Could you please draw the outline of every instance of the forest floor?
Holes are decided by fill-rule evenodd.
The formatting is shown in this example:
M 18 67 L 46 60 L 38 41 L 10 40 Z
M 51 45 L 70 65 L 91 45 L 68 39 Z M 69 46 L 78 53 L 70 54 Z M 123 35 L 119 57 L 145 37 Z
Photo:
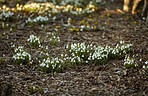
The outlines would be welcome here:
M 97 21 L 100 27 L 97 31 L 77 32 L 72 32 L 66 29 L 68 27 L 64 25 L 62 20 L 67 20 L 67 16 L 62 15 L 58 17 L 56 21 L 50 23 L 42 27 L 39 25 L 31 25 L 23 26 L 23 19 L 20 19 L 20 21 L 10 22 L 11 25 L 18 25 L 14 32 L 7 29 L 1 29 L 0 36 L 0 86 L 1 94 L 6 91 L 6 95 L 15 96 L 26 96 L 30 95 L 37 96 L 126 96 L 148 96 L 148 75 L 147 71 L 142 68 L 134 68 L 126 69 L 123 65 L 123 59 L 115 60 L 111 60 L 106 64 L 102 65 L 88 64 L 83 64 L 76 67 L 72 69 L 66 69 L 59 73 L 48 73 L 42 72 L 38 66 L 18 65 L 13 63 L 12 57 L 14 53 L 14 48 L 10 47 L 12 42 L 17 46 L 22 45 L 27 46 L 27 40 L 31 34 L 37 35 L 41 38 L 46 38 L 47 32 L 54 32 L 55 26 L 60 25 L 61 27 L 60 32 L 57 34 L 60 38 L 60 44 L 55 46 L 51 46 L 50 41 L 43 42 L 44 45 L 48 45 L 50 50 L 51 54 L 59 54 L 65 45 L 69 43 L 79 42 L 83 42 L 96 44 L 103 45 L 108 45 L 113 46 L 120 41 L 123 40 L 127 43 L 133 44 L 132 51 L 133 49 L 133 54 L 137 54 L 144 61 L 148 61 L 148 27 L 145 22 L 140 20 L 140 18 L 136 15 L 132 16 L 129 12 L 123 15 L 117 9 L 122 10 L 122 5 L 123 3 L 118 0 L 114 0 L 114 2 L 109 1 L 105 6 L 101 6 L 92 16 L 91 18 Z M 70 17 L 77 22 L 77 23 L 85 17 L 74 17 Z M 36 53 L 33 55 L 38 56 L 36 49 L 32 49 L 31 54 Z M 109 12 L 111 16 L 106 16 Z

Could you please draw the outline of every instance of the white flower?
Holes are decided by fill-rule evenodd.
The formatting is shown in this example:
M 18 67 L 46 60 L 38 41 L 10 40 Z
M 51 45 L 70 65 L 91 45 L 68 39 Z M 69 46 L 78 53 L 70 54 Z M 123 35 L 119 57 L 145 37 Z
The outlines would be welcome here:
M 83 31 L 83 29 L 80 29 L 80 31 Z
M 17 48 L 13 51 L 15 51 L 15 53 L 19 50 Z
M 21 54 L 25 57 L 26 56 L 26 52 L 24 52 Z
M 79 26 L 83 29 L 85 28 L 85 25 L 83 25 Z
M 84 57 L 84 55 L 81 56 Z
M 66 48 L 67 50 L 69 47 L 67 43 Z
M 58 59 L 56 62 L 57 63 L 59 63 Z
M 145 70 L 146 66 L 144 64 L 142 68 L 144 68 Z
M 91 57 L 89 57 L 88 60 L 91 60 Z
M 46 67 L 49 68 L 49 65 L 47 63 Z
M 20 57 L 16 57 L 16 59 L 20 59 Z
M 138 60 L 141 62 L 142 60 L 143 59 Z
M 55 61 L 51 61 L 51 64 L 55 63 L 53 62 Z
M 76 62 L 74 59 L 73 62 Z
M 54 16 L 53 19 L 54 21 L 56 18 L 56 16 Z
M 29 60 L 31 60 L 31 56 L 32 55 L 28 54 L 29 58 Z
M 72 54 L 73 58 L 75 55 L 73 52 Z
M 66 58 L 62 58 L 64 59 L 65 62 L 66 60 Z
M 46 46 L 46 50 L 48 50 L 48 46 Z
M 124 44 L 124 41 L 120 41 L 120 44 Z
M 16 61 L 16 56 L 11 57 L 14 58 Z
M 88 63 L 88 61 L 85 62 Z
M 146 61 L 145 63 L 147 66 L 148 62 L 148 61 Z
M 63 54 L 61 54 L 61 57 L 63 57 Z
M 39 65 L 43 67 L 47 65 L 43 62 Z
M 48 55 L 50 54 L 46 53 L 47 56 L 50 56 Z
M 52 65 L 53 70 L 55 67 L 55 65 Z
M 18 53 L 15 55 L 20 56 L 21 56 L 21 53 Z

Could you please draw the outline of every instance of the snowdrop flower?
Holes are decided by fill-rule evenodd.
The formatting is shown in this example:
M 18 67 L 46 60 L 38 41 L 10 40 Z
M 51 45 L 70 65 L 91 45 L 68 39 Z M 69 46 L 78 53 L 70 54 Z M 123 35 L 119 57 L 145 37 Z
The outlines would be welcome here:
M 88 60 L 91 60 L 91 56 L 89 56 Z
M 85 62 L 88 63 L 88 61 Z
M 84 55 L 81 56 L 84 57 Z
M 46 53 L 47 56 L 50 56 L 48 55 L 50 54 Z
M 67 43 L 66 48 L 67 50 L 69 47 Z
M 63 58 L 63 60 L 60 61 L 63 61 L 63 62 L 67 60 L 66 58 Z M 63 61 L 63 60 L 65 60 Z
M 51 61 L 51 64 L 54 64 L 54 61 Z
M 120 41 L 120 44 L 124 44 L 125 42 L 124 41 Z
M 48 21 L 48 17 L 47 16 L 43 17 L 41 16 L 39 16 L 37 17 L 33 19 L 32 20 L 29 16 L 28 20 L 26 20 L 26 23 L 30 23 L 29 22 L 31 23 L 35 22 L 33 23 L 40 22 L 44 22 Z
M 138 60 L 141 62 L 142 60 L 143 59 Z
M 46 50 L 48 50 L 48 46 L 46 46 Z
M 58 59 L 56 62 L 57 63 L 59 63 Z
M 83 31 L 83 29 L 80 29 L 80 31 Z
M 94 56 L 92 56 L 92 60 L 94 60 Z
M 54 21 L 56 18 L 56 16 L 54 16 L 53 19 Z
M 14 58 L 16 61 L 16 56 L 15 55 L 11 58 Z
M 15 55 L 20 56 L 21 56 L 21 53 L 18 53 Z
M 85 25 L 81 25 L 80 28 L 84 29 L 85 27 Z
M 49 68 L 49 65 L 47 63 L 46 68 Z
M 61 54 L 61 57 L 63 57 L 63 54 Z
M 148 65 L 148 61 L 146 61 L 145 64 Z
M 84 52 L 82 49 L 81 52 Z
M 145 69 L 146 69 L 146 66 L 144 64 L 142 68 Z
M 25 57 L 26 56 L 26 52 L 23 52 L 22 55 L 23 56 Z
M 55 65 L 52 65 L 53 70 L 55 67 Z

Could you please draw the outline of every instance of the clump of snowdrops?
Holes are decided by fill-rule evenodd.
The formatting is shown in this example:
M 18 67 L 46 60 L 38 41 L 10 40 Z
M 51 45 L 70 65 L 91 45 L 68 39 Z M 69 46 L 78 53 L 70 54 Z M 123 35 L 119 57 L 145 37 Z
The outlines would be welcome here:
M 42 47 L 41 44 L 40 40 L 37 36 L 33 35 L 30 35 L 30 38 L 26 40 L 29 42 L 30 42 L 30 46 L 33 47 Z
M 50 20 L 49 19 L 47 16 L 43 16 L 39 15 L 39 16 L 33 19 L 30 18 L 30 17 L 26 20 L 26 24 L 37 24 L 35 25 L 39 24 L 38 25 L 44 24 L 48 24 L 46 23 Z
M 4 21 L 8 21 L 12 20 L 14 13 L 10 11 L 8 11 L 4 10 L 0 12 L 0 20 Z
M 50 38 L 50 41 L 51 45 L 59 45 L 60 43 L 60 38 L 55 36 L 54 36 Z
M 58 36 L 56 36 L 56 34 L 52 32 L 48 32 L 47 34 L 47 38 L 49 38 L 51 46 L 52 45 L 59 45 L 60 43 L 60 37 Z M 58 26 L 58 28 L 59 28 L 59 27 Z M 58 29 L 57 28 L 57 30 L 58 30 Z
M 78 44 L 80 43 L 71 44 L 70 49 L 67 47 L 69 51 L 73 56 L 77 56 L 84 60 L 84 62 L 88 63 L 89 62 L 94 62 L 98 64 L 104 64 L 111 59 L 116 59 L 121 57 L 122 56 L 124 57 L 125 54 L 130 51 L 130 47 L 133 45 L 129 44 L 124 44 L 124 41 L 120 41 L 120 46 L 118 43 L 115 48 L 108 46 L 100 46 L 100 45 L 98 46 L 90 44 L 86 45 L 85 43 Z
M 19 46 L 17 49 L 16 47 L 14 51 L 15 53 L 12 58 L 13 58 L 16 64 L 28 64 L 29 65 L 33 63 L 33 61 L 30 54 L 29 53 L 25 51 L 23 46 Z
M 55 58 L 51 57 L 44 59 L 40 65 L 42 69 L 44 72 L 59 71 L 66 68 L 67 67 L 75 67 L 76 65 L 87 64 L 95 63 L 96 64 L 104 64 L 108 62 L 108 61 L 112 59 L 123 58 L 130 50 L 130 46 L 131 48 L 132 44 L 125 44 L 124 41 L 120 41 L 120 44 L 117 44 L 114 48 L 109 46 L 99 46 L 91 44 L 79 43 L 74 43 L 68 44 L 65 46 L 66 52 L 60 56 Z
M 135 57 L 135 56 L 134 54 L 131 58 L 130 55 L 126 55 L 124 59 L 124 66 L 129 69 L 130 68 L 139 68 L 137 67 L 145 69 L 148 71 L 148 61 L 143 62 L 142 59 L 139 59 Z
M 141 68 L 146 69 L 147 69 L 148 72 L 148 61 L 145 61 L 143 67 Z
M 131 49 L 129 48 L 133 45 L 131 44 L 125 44 L 124 41 L 119 41 L 121 42 L 114 47 L 97 45 L 92 44 L 80 43 L 74 43 L 68 44 L 65 46 L 64 53 L 63 53 L 59 56 L 55 57 L 49 56 L 49 53 L 46 57 L 45 55 L 46 58 L 44 58 L 40 61 L 39 62 L 40 67 L 43 72 L 59 72 L 63 70 L 64 69 L 72 67 L 70 68 L 72 68 L 76 66 L 76 65 L 89 64 L 95 63 L 96 64 L 106 64 L 109 60 L 113 59 L 124 58 L 125 56 L 124 62 L 124 66 L 127 68 L 131 68 L 136 67 L 138 66 L 138 62 L 136 62 L 134 58 L 130 58 L 127 54 L 129 53 Z M 22 46 L 19 46 L 19 47 L 15 49 L 15 54 L 13 57 L 17 64 L 32 64 L 33 60 L 32 61 L 31 56 L 29 53 L 25 52 Z M 147 62 L 146 61 L 142 68 L 147 68 Z M 28 41 L 31 41 L 31 39 L 28 39 Z
M 55 58 L 51 58 L 49 57 L 45 59 L 44 58 L 41 64 L 40 65 L 41 68 L 43 72 L 59 72 L 63 69 L 63 65 L 64 61 L 61 59 L 57 57 Z
M 135 58 L 130 58 L 130 56 L 128 55 L 126 55 L 124 61 L 124 66 L 127 68 L 134 68 L 138 66 L 138 62 L 136 62 Z

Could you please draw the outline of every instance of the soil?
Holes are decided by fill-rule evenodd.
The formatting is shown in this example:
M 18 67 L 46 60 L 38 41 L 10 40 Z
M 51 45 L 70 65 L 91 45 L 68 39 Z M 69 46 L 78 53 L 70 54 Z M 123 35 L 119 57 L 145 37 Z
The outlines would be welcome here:
M 0 40 L 0 88 L 2 96 L 26 96 L 30 95 L 35 96 L 148 96 L 148 72 L 142 68 L 136 68 L 126 69 L 123 65 L 123 59 L 117 60 L 110 60 L 107 64 L 101 65 L 89 64 L 84 64 L 76 67 L 72 69 L 66 69 L 59 73 L 45 73 L 41 71 L 37 64 L 33 66 L 23 65 L 18 65 L 13 63 L 12 57 L 14 53 L 14 48 L 11 47 L 11 43 L 15 43 L 16 46 L 22 45 L 27 47 L 27 40 L 31 34 L 37 35 L 41 38 L 46 38 L 46 32 L 53 32 L 56 25 L 61 25 L 61 31 L 57 35 L 61 38 L 60 45 L 55 46 L 51 46 L 50 41 L 43 40 L 42 45 L 49 45 L 49 50 L 51 54 L 60 54 L 65 45 L 72 42 L 81 42 L 94 43 L 102 45 L 108 45 L 113 46 L 121 40 L 123 40 L 127 43 L 133 44 L 133 54 L 137 54 L 144 61 L 148 60 L 148 28 L 147 24 L 143 21 L 136 15 L 131 15 L 131 13 L 127 13 L 121 16 L 122 7 L 123 3 L 121 0 L 114 0 L 114 2 L 107 0 L 106 4 L 98 9 L 92 16 L 96 20 L 98 21 L 100 27 L 97 31 L 79 32 L 73 32 L 69 31 L 65 25 L 61 21 L 61 19 L 66 21 L 68 16 L 60 15 L 56 21 L 57 22 L 51 22 L 43 27 L 39 25 L 23 25 L 25 19 L 20 19 L 20 21 L 12 22 L 8 22 L 12 25 L 18 25 L 13 32 L 7 29 L 2 29 L 1 25 Z M 38 55 L 38 51 L 32 48 L 31 53 L 34 57 Z M 82 17 L 70 17 L 78 22 L 84 18 Z M 107 13 L 111 13 L 111 17 L 107 17 Z M 109 22 L 109 24 L 105 24 L 105 22 Z M 120 11 L 116 9 L 119 7 Z M 127 18 L 131 16 L 130 20 Z M 110 18 L 110 20 L 107 19 Z

